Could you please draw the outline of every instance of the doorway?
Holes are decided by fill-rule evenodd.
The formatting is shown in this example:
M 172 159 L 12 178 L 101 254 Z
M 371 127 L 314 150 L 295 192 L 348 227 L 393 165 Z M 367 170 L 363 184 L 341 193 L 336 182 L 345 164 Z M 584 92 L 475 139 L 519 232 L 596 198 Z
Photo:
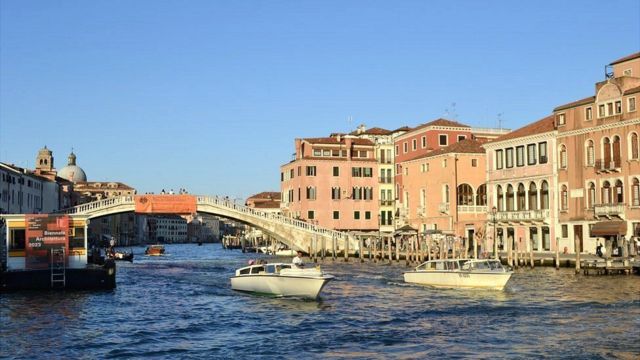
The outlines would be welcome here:
M 576 252 L 584 252 L 583 237 L 582 225 L 574 225 L 574 240 L 576 240 L 579 245 L 579 249 L 575 249 Z M 575 241 L 574 244 L 576 243 Z

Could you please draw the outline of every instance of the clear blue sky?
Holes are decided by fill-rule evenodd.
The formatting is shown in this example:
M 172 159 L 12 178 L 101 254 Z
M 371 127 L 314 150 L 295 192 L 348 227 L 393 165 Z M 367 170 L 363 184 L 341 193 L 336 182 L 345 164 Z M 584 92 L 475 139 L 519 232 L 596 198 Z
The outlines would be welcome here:
M 603 65 L 640 49 L 640 1 L 161 1 L 41 1 L 1 0 L 0 7 L 0 161 L 33 168 L 37 150 L 46 144 L 54 153 L 57 168 L 63 167 L 72 146 L 91 181 L 116 180 L 132 185 L 142 192 L 185 187 L 193 193 L 222 194 L 240 198 L 264 190 L 279 190 L 279 166 L 291 159 L 295 137 L 314 137 L 352 129 L 359 124 L 389 128 L 416 125 L 443 116 L 455 101 L 456 120 L 473 126 L 494 127 L 501 112 L 505 127 L 515 128 L 547 115 L 554 106 L 592 95 L 594 83 L 603 79 Z

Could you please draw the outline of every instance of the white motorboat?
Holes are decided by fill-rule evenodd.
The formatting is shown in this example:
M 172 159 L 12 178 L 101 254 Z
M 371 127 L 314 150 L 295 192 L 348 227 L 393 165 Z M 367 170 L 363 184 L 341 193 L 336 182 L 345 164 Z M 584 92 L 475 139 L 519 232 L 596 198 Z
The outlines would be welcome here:
M 298 297 L 316 299 L 325 285 L 335 277 L 331 275 L 326 274 L 318 267 L 304 268 L 300 268 L 290 263 L 272 263 L 268 264 L 258 264 L 245 267 L 236 270 L 235 276 L 231 277 L 231 288 L 235 290 L 255 293 L 289 297 Z
M 440 287 L 456 288 L 460 287 L 469 288 L 482 288 L 502 290 L 509 280 L 513 272 L 502 265 L 499 260 L 492 259 L 482 260 L 456 259 L 449 260 L 433 260 L 425 262 L 416 267 L 415 270 L 403 273 L 405 282 Z

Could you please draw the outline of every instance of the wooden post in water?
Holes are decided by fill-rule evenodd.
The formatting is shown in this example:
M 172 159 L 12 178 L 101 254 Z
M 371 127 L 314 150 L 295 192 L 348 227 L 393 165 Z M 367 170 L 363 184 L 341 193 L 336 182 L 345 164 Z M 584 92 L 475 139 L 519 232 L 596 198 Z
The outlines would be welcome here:
M 452 241 L 452 247 L 451 245 L 452 251 L 452 259 L 454 259 L 456 258 L 456 254 L 457 242 L 458 244 L 457 239 L 454 238 Z
M 336 250 L 337 240 L 334 234 L 332 237 L 332 258 L 335 263 L 336 260 Z
M 533 239 L 530 239 L 529 244 L 529 252 L 530 264 L 530 268 L 533 269 L 534 267 L 534 263 L 533 246 Z
M 348 262 L 349 256 L 349 238 L 348 235 L 345 239 L 344 256 L 344 262 Z
M 579 237 L 574 235 L 574 244 L 576 256 L 575 272 L 577 275 L 580 271 L 581 264 L 580 263 L 580 253 L 582 249 L 580 247 Z
M 374 245 L 374 244 L 371 240 L 371 238 L 369 238 L 368 244 L 367 249 L 368 247 L 368 253 L 369 261 L 373 260 L 372 259 L 372 245 Z
M 391 236 L 387 238 L 388 250 L 388 255 L 389 263 L 392 263 L 392 249 L 391 244 L 392 244 L 391 240 L 392 238 Z
M 512 261 L 512 252 L 511 247 L 512 249 L 512 244 L 513 240 L 508 237 L 507 238 L 507 262 L 509 266 L 513 266 Z
M 473 237 L 472 235 L 472 240 L 471 238 L 473 249 L 473 257 L 474 259 L 478 259 L 477 242 L 477 238 L 476 240 L 475 232 Z
M 555 262 L 556 270 L 559 270 L 560 265 L 559 254 L 559 237 L 556 237 L 555 256 Z
M 364 242 L 362 238 L 363 237 L 360 237 L 359 242 L 359 258 L 361 263 L 364 262 Z
M 396 247 L 395 245 L 396 251 L 396 260 L 399 264 L 400 256 L 400 243 L 402 242 L 400 236 L 396 242 Z
M 428 240 L 426 240 L 426 244 L 427 258 L 425 260 L 427 261 L 432 260 L 431 257 L 431 247 L 430 242 L 431 244 L 431 239 L 430 236 Z
M 324 235 L 322 238 L 322 249 L 321 258 L 323 263 L 324 263 L 326 254 L 326 238 Z

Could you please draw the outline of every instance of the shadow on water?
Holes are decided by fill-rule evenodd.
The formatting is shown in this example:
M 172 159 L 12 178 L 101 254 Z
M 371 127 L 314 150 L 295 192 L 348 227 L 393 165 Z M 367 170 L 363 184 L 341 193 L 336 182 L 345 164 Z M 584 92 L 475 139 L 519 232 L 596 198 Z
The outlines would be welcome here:
M 505 291 L 442 289 L 404 284 L 402 274 L 407 268 L 397 264 L 349 263 L 328 261 L 321 265 L 324 270 L 336 276 L 317 301 L 259 296 L 231 291 L 229 278 L 251 258 L 264 258 L 280 262 L 291 260 L 223 250 L 216 244 L 194 245 L 167 245 L 167 257 L 145 257 L 143 247 L 134 248 L 134 263 L 118 263 L 117 290 L 105 292 L 50 292 L 3 294 L 0 298 L 2 356 L 21 358 L 180 358 L 297 357 L 304 353 L 305 358 L 422 358 L 438 356 L 457 357 L 610 357 L 633 358 L 640 353 L 640 291 L 640 276 L 587 277 L 565 270 L 543 268 L 517 270 Z

